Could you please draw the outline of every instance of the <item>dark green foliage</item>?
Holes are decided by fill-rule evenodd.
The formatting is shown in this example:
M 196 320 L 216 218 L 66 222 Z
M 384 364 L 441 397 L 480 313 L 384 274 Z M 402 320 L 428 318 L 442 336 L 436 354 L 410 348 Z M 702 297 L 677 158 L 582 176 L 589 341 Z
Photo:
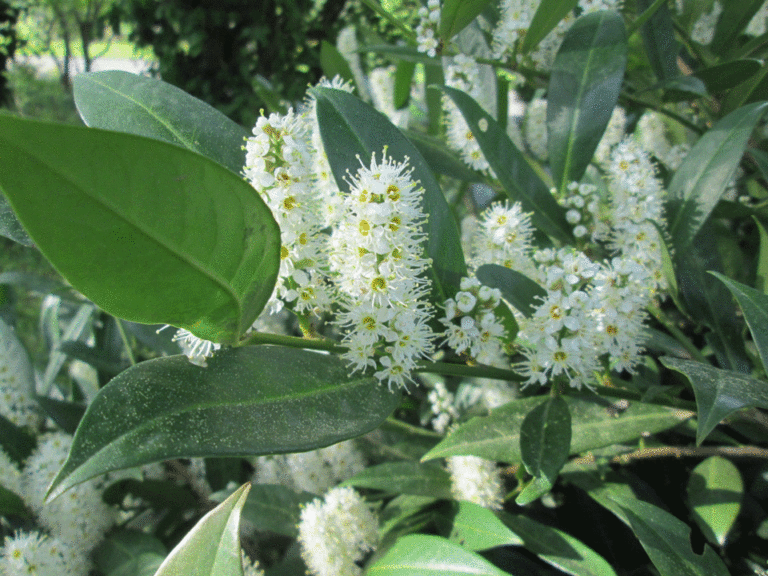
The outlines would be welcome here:
M 8 81 L 5 74 L 8 63 L 12 61 L 17 45 L 17 35 L 14 27 L 18 16 L 18 10 L 9 3 L 4 0 L 0 0 L 0 106 L 6 106 L 10 104 L 11 100 L 11 93 Z

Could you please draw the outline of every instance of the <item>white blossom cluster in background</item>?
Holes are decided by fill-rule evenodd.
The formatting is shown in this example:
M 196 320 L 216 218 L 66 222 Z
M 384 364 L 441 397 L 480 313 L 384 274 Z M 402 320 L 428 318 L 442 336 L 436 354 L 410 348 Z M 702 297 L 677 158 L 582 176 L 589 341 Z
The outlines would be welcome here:
M 419 52 L 425 53 L 431 57 L 435 57 L 439 45 L 437 32 L 440 23 L 441 11 L 440 0 L 428 0 L 427 6 L 419 9 L 418 14 L 420 21 L 416 28 L 417 40 L 417 48 Z

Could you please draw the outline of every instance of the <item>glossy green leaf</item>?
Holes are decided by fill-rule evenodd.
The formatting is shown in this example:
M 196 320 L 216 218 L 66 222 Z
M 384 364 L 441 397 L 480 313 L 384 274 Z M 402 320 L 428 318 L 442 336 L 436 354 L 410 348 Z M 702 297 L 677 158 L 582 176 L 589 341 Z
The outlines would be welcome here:
M 86 405 L 83 403 L 60 400 L 41 396 L 37 396 L 36 401 L 48 417 L 52 419 L 62 430 L 69 434 L 74 434 L 79 423 L 86 409 Z
M 413 169 L 412 178 L 424 187 L 423 208 L 429 219 L 425 227 L 427 235 L 427 255 L 432 259 L 433 279 L 437 284 L 436 288 L 449 297 L 457 291 L 460 278 L 467 274 L 458 227 L 451 213 L 442 191 L 428 166 L 417 150 L 403 134 L 383 115 L 354 96 L 343 91 L 326 88 L 316 88 L 312 91 L 317 101 L 317 114 L 322 138 L 336 182 L 342 190 L 348 189 L 345 180 L 348 171 L 354 175 L 360 167 L 361 162 L 369 166 L 372 153 L 380 160 L 383 148 L 387 146 L 387 155 L 397 161 L 402 161 L 407 157 L 410 165 Z
M 543 402 L 534 407 L 525 417 L 521 426 L 520 435 L 520 450 L 523 463 L 528 473 L 535 477 L 544 477 L 553 485 L 570 452 L 571 436 L 571 418 L 568 405 L 561 396 L 550 396 Z
M 425 518 L 429 516 L 428 512 L 424 514 L 426 508 L 437 502 L 436 498 L 403 494 L 392 498 L 380 512 L 380 533 L 383 538 L 390 538 L 414 532 L 413 527 L 422 524 Z
M 550 492 L 554 485 L 554 481 L 545 476 L 536 476 L 524 485 L 523 490 L 519 493 L 515 499 L 515 503 L 519 506 L 525 506 L 537 500 L 541 497 Z
M 158 559 L 155 571 L 167 555 L 167 550 L 160 540 L 148 534 L 134 530 L 119 530 L 108 537 L 96 548 L 93 555 L 95 564 L 100 572 L 110 576 L 141 574 L 143 566 L 151 555 Z
M 252 488 L 242 512 L 242 517 L 250 522 L 257 530 L 268 531 L 294 538 L 298 535 L 298 525 L 302 505 L 316 499 L 315 495 L 305 491 L 297 492 L 284 486 L 277 485 L 255 484 Z
M 522 52 L 527 53 L 533 50 L 555 27 L 565 16 L 571 13 L 578 3 L 578 0 L 542 0 L 538 6 L 528 29 L 525 35 L 522 47 Z
M 643 42 L 647 56 L 656 77 L 661 81 L 670 79 L 680 75 L 677 63 L 677 58 L 680 48 L 675 39 L 675 34 L 671 14 L 665 1 L 642 26 L 641 31 Z M 654 0 L 637 0 L 637 7 L 639 11 L 644 11 L 652 6 Z
M 759 233 L 760 241 L 759 254 L 758 254 L 756 274 L 756 288 L 764 294 L 768 294 L 768 232 L 758 219 L 754 217 L 754 221 Z
M 223 502 L 203 517 L 171 552 L 157 571 L 155 576 L 243 576 L 239 537 L 240 514 L 251 486 L 249 483 L 242 486 Z
M 743 481 L 737 467 L 727 459 L 718 456 L 714 456 L 705 460 L 695 467 L 687 484 L 688 504 L 694 518 L 704 534 L 712 544 L 723 546 L 740 510 L 744 491 Z
M 565 209 L 559 205 L 547 186 L 530 166 L 522 154 L 511 141 L 505 130 L 466 93 L 443 85 L 440 89 L 451 99 L 461 112 L 489 164 L 512 201 L 521 203 L 524 211 L 532 213 L 531 219 L 533 224 L 543 232 L 553 238 L 566 242 L 572 242 L 571 228 L 565 219 Z
M 395 75 L 393 99 L 395 109 L 401 109 L 406 107 L 410 98 L 411 86 L 416 66 L 415 62 L 402 60 L 396 65 Z
M 237 174 L 242 174 L 245 158 L 243 144 L 248 132 L 215 108 L 172 85 L 157 79 L 116 70 L 78 74 L 73 79 L 73 93 L 78 111 L 87 126 L 135 134 L 161 140 L 189 149 L 213 160 Z
M 412 534 L 399 539 L 384 555 L 369 566 L 366 572 L 367 576 L 506 576 L 509 574 L 501 570 L 479 555 L 465 549 L 457 544 L 439 536 L 420 534 Z
M 647 433 L 652 434 L 673 427 L 691 416 L 689 412 L 649 404 L 633 403 L 619 416 L 611 416 L 605 404 L 596 399 L 567 397 L 566 401 L 571 415 L 572 431 L 570 453 L 575 454 L 614 444 L 636 440 Z M 530 397 L 511 402 L 493 410 L 488 416 L 476 417 L 461 425 L 422 458 L 423 461 L 456 455 L 474 455 L 491 460 L 505 462 L 521 462 L 520 443 L 521 426 L 528 412 L 541 402 L 542 397 Z
M 523 540 L 512 531 L 490 510 L 472 502 L 460 501 L 458 505 L 458 512 L 454 518 L 453 525 L 450 535 L 450 539 L 468 550 L 479 551 L 501 546 L 512 545 L 523 545 Z
M 68 459 L 51 486 L 51 495 L 55 496 L 74 485 L 104 472 L 172 458 L 203 456 L 241 456 L 311 450 L 363 434 L 378 426 L 398 405 L 400 395 L 380 386 L 374 378 L 350 374 L 347 365 L 339 357 L 271 345 L 220 350 L 205 369 L 192 364 L 183 356 L 160 358 L 141 363 L 123 372 L 102 389 L 89 407 L 77 431 Z
M 347 61 L 344 57 L 334 45 L 325 40 L 321 40 L 320 63 L 323 73 L 328 79 L 332 79 L 337 76 L 341 77 L 344 80 L 351 82 L 354 87 L 355 81 L 354 75 Z
M 715 30 L 715 34 L 710 47 L 715 51 L 721 53 L 726 53 L 735 45 L 739 35 L 743 33 L 744 30 L 756 13 L 762 6 L 765 0 L 739 0 L 741 1 L 723 3 L 723 11 L 718 20 Z
M 484 284 L 490 287 L 499 289 L 502 293 L 503 298 L 529 319 L 546 296 L 546 290 L 538 284 L 521 273 L 496 264 L 486 264 L 479 267 L 476 271 L 476 277 Z
M 438 140 L 424 134 L 406 130 L 404 133 L 409 140 L 419 151 L 421 155 L 434 173 L 469 182 L 478 182 L 482 179 L 478 173 L 470 169 L 466 165 L 454 151 L 447 149 L 445 145 Z
M 77 289 L 109 314 L 143 323 L 162 323 L 188 329 L 200 338 L 233 344 L 252 324 L 272 292 L 279 265 L 280 232 L 265 203 L 243 179 L 209 159 L 168 143 L 128 134 L 0 117 L 0 184 L 31 237 L 57 270 Z
M 695 441 L 700 444 L 719 422 L 731 414 L 745 407 L 755 407 L 768 408 L 768 388 L 763 381 L 728 370 L 723 370 L 698 362 L 669 357 L 663 357 L 659 360 L 667 367 L 683 374 L 687 377 L 695 393 L 698 416 L 698 424 Z
M 633 493 L 622 485 L 604 483 L 598 488 L 588 491 L 588 494 L 626 523 L 635 534 L 661 576 L 730 576 L 719 556 L 710 547 L 705 545 L 703 555 L 698 555 L 692 551 L 690 539 L 690 527 L 676 517 L 660 508 L 636 498 Z
M 504 524 L 523 540 L 522 546 L 536 555 L 542 560 L 564 572 L 576 576 L 615 576 L 615 572 L 604 558 L 576 538 L 562 531 L 540 523 L 523 515 L 513 515 L 503 512 L 499 515 Z
M 725 284 L 737 301 L 742 311 L 745 320 L 751 331 L 754 343 L 760 356 L 764 369 L 768 372 L 768 295 L 736 281 L 716 272 L 711 273 Z
M 697 141 L 675 174 L 668 188 L 668 212 L 669 232 L 672 238 L 672 245 L 679 254 L 685 252 L 725 190 L 743 154 L 749 138 L 755 126 L 762 116 L 768 103 L 757 103 L 742 107 L 721 119 Z
M 350 486 L 380 490 L 390 493 L 423 496 L 448 499 L 452 498 L 450 475 L 440 466 L 432 463 L 426 464 L 410 461 L 399 461 L 397 462 L 388 462 L 366 468 L 351 478 L 341 483 L 342 486 Z
M 753 59 L 742 59 L 715 65 L 695 72 L 695 76 L 704 82 L 708 92 L 713 93 L 724 91 L 730 89 L 749 78 L 761 70 L 762 64 L 759 60 Z
M 1 190 L 0 191 L 0 235 L 10 239 L 18 243 L 28 246 L 33 246 L 34 244 L 25 231 L 12 210 Z
M 441 10 L 441 18 L 438 33 L 443 42 L 447 44 L 450 39 L 460 32 L 476 18 L 485 8 L 489 4 L 490 0 L 446 0 L 442 3 Z
M 609 121 L 618 100 L 627 60 L 627 37 L 622 17 L 617 12 L 601 11 L 578 18 L 566 34 L 554 60 L 547 96 L 547 138 L 549 158 L 556 187 L 562 191 L 571 181 L 579 181 L 590 163 Z

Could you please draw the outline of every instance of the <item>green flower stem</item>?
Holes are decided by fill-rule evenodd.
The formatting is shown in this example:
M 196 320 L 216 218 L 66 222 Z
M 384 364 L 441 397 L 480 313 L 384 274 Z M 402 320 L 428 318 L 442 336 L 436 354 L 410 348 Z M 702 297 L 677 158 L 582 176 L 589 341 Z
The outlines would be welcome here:
M 656 103 L 649 101 L 630 95 L 623 91 L 620 95 L 620 100 L 650 109 L 667 116 L 684 126 L 690 129 L 699 135 L 703 134 L 705 130 L 686 118 Z
M 444 375 L 486 378 L 501 380 L 516 381 L 524 381 L 525 377 L 513 371 L 482 365 L 468 366 L 470 365 L 441 362 L 423 362 L 413 371 L 423 373 L 432 373 Z
M 393 25 L 405 35 L 410 40 L 415 43 L 416 41 L 416 34 L 391 14 L 385 10 L 374 0 L 361 0 L 363 4 L 367 6 L 382 18 Z
M 668 318 L 661 309 L 653 305 L 649 305 L 647 309 L 691 355 L 691 357 L 700 362 L 707 364 L 709 363 L 702 353 L 699 350 L 675 324 L 672 320 Z
M 239 346 L 270 344 L 304 349 L 321 350 L 331 352 L 342 353 L 348 351 L 347 347 L 340 345 L 334 341 L 322 339 L 313 339 L 269 333 L 254 332 L 246 337 L 239 345 Z
M 133 355 L 130 343 L 128 339 L 122 324 L 122 320 L 116 317 L 116 322 L 119 333 L 124 345 L 129 361 L 132 366 L 136 365 L 136 361 Z

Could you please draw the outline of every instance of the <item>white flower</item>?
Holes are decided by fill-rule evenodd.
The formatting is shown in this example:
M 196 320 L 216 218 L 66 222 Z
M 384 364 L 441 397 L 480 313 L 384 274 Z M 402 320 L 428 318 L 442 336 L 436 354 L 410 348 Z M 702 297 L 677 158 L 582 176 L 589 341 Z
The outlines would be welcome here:
M 503 506 L 503 483 L 500 471 L 495 462 L 490 461 L 474 456 L 452 456 L 447 459 L 447 465 L 451 480 L 451 492 L 455 499 L 468 501 L 493 510 L 500 510 Z
M 0 557 L 0 575 L 7 576 L 37 575 L 42 576 L 86 576 L 89 568 L 89 563 L 85 555 L 81 555 L 73 551 L 72 547 L 54 537 L 45 536 L 37 532 L 16 532 L 14 536 L 6 536 Z
M 207 365 L 206 359 L 213 356 L 215 352 L 221 348 L 221 344 L 215 343 L 198 337 L 185 329 L 178 329 L 172 340 L 174 342 L 178 342 L 183 352 L 188 358 L 191 363 L 204 367 L 208 366 Z

